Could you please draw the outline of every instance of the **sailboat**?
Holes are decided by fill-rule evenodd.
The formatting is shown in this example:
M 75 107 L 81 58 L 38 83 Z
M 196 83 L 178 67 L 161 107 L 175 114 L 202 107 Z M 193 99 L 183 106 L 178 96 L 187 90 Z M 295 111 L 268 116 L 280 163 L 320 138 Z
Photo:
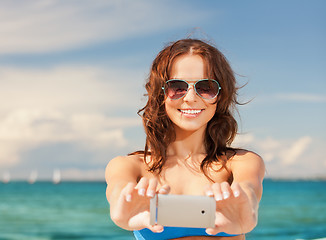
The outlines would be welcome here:
M 35 170 L 33 171 L 32 171 L 28 179 L 28 183 L 33 184 L 36 182 L 38 175 L 37 171 Z
M 61 173 L 59 169 L 55 169 L 53 172 L 53 176 L 52 181 L 54 184 L 59 184 L 61 181 Z
M 3 183 L 9 183 L 10 181 L 10 173 L 9 172 L 5 172 L 3 175 L 3 180 L 2 178 Z

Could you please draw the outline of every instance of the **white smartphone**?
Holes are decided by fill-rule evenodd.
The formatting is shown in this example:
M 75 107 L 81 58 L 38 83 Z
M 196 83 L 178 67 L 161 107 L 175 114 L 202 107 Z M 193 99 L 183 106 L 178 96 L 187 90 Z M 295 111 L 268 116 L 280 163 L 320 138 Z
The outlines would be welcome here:
M 170 195 L 158 194 L 150 200 L 150 225 L 159 224 L 164 226 L 179 227 L 185 227 L 208 228 L 215 228 L 215 219 L 216 203 L 214 198 L 205 196 L 179 195 Z

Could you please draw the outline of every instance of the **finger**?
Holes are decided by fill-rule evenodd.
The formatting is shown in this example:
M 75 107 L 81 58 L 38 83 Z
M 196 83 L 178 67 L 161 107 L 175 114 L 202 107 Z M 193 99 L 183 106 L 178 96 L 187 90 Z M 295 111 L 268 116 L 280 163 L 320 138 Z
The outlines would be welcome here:
M 216 228 L 208 228 L 205 230 L 207 234 L 211 235 L 215 235 L 220 231 Z
M 136 187 L 137 190 L 138 188 L 138 194 L 141 196 L 145 196 L 146 190 L 148 188 L 149 180 L 147 178 L 143 177 L 144 178 L 141 178 Z
M 168 194 L 169 193 L 171 189 L 169 185 L 164 185 L 159 189 L 158 193 L 161 194 Z
M 147 227 L 149 228 L 147 229 L 149 229 L 153 232 L 160 233 L 164 231 L 164 227 L 161 225 L 151 225 Z
M 206 196 L 210 197 L 214 197 L 214 192 L 213 194 L 212 186 L 211 185 L 207 185 L 205 188 L 205 192 Z
M 153 178 L 152 177 L 149 181 L 149 182 L 146 195 L 149 197 L 154 197 L 156 192 L 156 190 L 158 183 L 157 179 Z
M 129 183 L 128 183 L 124 189 L 122 191 L 122 193 L 121 191 L 123 198 L 124 196 L 125 201 L 130 202 L 131 202 L 132 198 L 132 194 L 134 190 L 135 186 L 135 183 L 131 182 Z
M 237 198 L 238 197 L 239 197 L 241 192 L 241 188 L 239 184 L 240 183 L 234 182 L 233 182 L 231 186 L 231 189 L 233 193 L 233 196 Z
M 214 195 L 216 201 L 220 201 L 223 200 L 222 190 L 221 189 L 221 185 L 218 183 L 214 183 L 212 186 L 212 188 Z
M 225 182 L 222 182 L 221 185 L 221 189 L 223 197 L 223 199 L 228 199 L 230 197 L 231 193 L 231 189 L 229 183 Z

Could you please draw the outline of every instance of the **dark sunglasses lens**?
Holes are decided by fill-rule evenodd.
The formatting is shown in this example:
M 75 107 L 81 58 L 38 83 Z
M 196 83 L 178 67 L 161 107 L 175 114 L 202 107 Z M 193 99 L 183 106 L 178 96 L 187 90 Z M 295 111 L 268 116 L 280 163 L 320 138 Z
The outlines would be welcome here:
M 166 90 L 165 94 L 171 99 L 178 99 L 182 97 L 186 94 L 188 89 L 188 85 L 186 82 L 178 80 L 174 80 L 167 82 Z
M 197 93 L 203 98 L 207 99 L 211 99 L 217 96 L 219 92 L 219 85 L 216 81 L 210 80 L 201 80 L 203 81 L 198 81 L 195 86 L 196 88 Z

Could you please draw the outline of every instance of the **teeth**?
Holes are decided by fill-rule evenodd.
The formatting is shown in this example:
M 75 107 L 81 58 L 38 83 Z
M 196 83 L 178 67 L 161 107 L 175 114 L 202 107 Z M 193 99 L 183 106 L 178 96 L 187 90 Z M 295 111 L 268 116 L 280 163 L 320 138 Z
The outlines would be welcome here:
M 182 113 L 187 114 L 197 114 L 201 112 L 201 110 L 181 110 Z

